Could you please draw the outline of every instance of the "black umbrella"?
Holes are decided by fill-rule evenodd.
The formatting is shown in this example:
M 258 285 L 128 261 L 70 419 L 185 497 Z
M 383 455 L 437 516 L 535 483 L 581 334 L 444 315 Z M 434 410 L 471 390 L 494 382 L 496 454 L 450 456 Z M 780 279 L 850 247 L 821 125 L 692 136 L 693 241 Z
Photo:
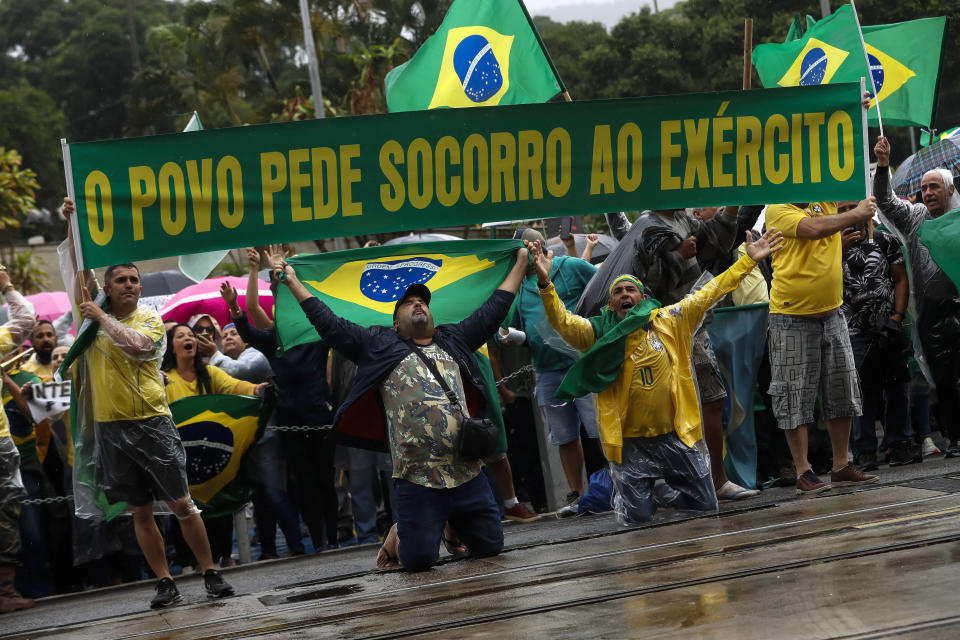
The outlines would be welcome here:
M 141 296 L 146 297 L 158 296 L 175 294 L 186 287 L 197 283 L 178 270 L 165 270 L 151 273 L 145 273 L 141 275 L 141 283 L 143 288 Z
M 598 243 L 594 248 L 590 261 L 591 263 L 596 264 L 602 263 L 618 244 L 615 238 L 606 234 L 598 234 Z M 568 255 L 567 249 L 562 240 L 557 235 L 547 241 L 547 248 L 553 251 L 555 255 Z M 582 255 L 586 245 L 586 234 L 572 234 L 575 241 L 576 250 L 578 255 Z
M 930 170 L 938 168 L 946 168 L 954 174 L 954 183 L 957 184 L 957 177 L 960 172 L 960 138 L 954 137 L 944 139 L 934 144 L 924 148 L 907 158 L 898 168 L 892 180 L 892 186 L 897 195 L 905 197 L 919 192 L 923 175 Z

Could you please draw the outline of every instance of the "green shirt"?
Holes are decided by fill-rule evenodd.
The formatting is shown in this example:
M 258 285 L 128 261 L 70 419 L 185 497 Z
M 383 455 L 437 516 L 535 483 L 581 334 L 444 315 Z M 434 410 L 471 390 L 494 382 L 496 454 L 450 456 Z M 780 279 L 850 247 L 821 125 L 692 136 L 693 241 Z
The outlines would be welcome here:
M 432 488 L 454 488 L 474 478 L 480 471 L 480 461 L 464 461 L 456 453 L 460 435 L 460 414 L 454 410 L 439 384 L 417 355 L 411 351 L 384 380 L 380 391 L 388 426 L 394 478 L 400 478 L 419 485 Z M 426 356 L 432 359 L 450 389 L 457 394 L 462 408 L 467 406 L 458 365 L 453 358 L 435 344 L 420 347 Z

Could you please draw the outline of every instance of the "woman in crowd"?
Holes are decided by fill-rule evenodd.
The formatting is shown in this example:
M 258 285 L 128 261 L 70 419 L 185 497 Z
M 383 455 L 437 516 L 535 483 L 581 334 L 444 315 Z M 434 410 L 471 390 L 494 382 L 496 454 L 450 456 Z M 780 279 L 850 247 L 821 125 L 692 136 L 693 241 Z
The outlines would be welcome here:
M 260 395 L 268 383 L 255 384 L 234 378 L 218 368 L 204 363 L 203 356 L 198 349 L 198 338 L 193 328 L 186 324 L 177 324 L 167 330 L 167 348 L 161 366 L 166 378 L 166 393 L 168 404 L 184 398 L 206 394 L 219 395 Z M 214 560 L 219 560 L 221 567 L 232 566 L 232 515 L 208 517 L 203 515 Z M 194 561 L 185 544 L 178 544 L 177 553 L 185 565 Z

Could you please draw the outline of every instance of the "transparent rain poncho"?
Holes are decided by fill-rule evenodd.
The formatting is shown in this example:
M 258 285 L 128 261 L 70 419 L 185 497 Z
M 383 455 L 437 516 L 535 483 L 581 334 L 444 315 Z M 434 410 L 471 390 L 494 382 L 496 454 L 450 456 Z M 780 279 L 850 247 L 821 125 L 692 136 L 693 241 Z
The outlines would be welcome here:
M 33 305 L 14 289 L 3 295 L 8 305 L 9 320 L 0 327 L 0 360 L 4 360 L 15 352 L 31 332 L 35 322 Z M 26 496 L 19 469 L 21 457 L 10 435 L 0 437 L 0 504 Z M 0 432 L 9 434 L 9 428 L 5 412 L 0 412 Z
M 183 449 L 172 441 L 180 436 L 159 420 L 142 420 L 140 429 L 117 429 L 106 435 L 96 428 L 94 409 L 94 389 L 115 389 L 119 386 L 137 386 L 137 376 L 107 375 L 91 365 L 89 358 L 82 356 L 86 350 L 96 349 L 93 343 L 102 328 L 85 318 L 78 329 L 78 336 L 65 364 L 71 368 L 73 398 L 70 421 L 74 445 L 73 479 L 76 517 L 90 519 L 111 519 L 128 511 L 126 502 L 111 501 L 103 490 L 104 469 L 98 468 L 98 462 L 103 453 L 120 445 L 135 454 L 147 456 L 153 469 L 175 469 Z M 157 342 L 110 316 L 103 323 L 114 325 L 109 333 L 114 345 L 122 351 L 132 371 L 141 366 L 155 367 L 158 373 L 167 338 L 160 324 Z M 99 414 L 109 415 L 111 421 L 131 419 L 148 407 L 130 407 L 120 399 L 133 396 L 144 402 L 142 390 L 139 386 L 126 393 L 100 393 L 97 398 Z M 67 240 L 58 247 L 61 269 L 65 283 L 76 283 L 76 271 Z M 170 514 L 164 500 L 182 496 L 159 496 L 153 507 L 157 514 Z M 103 308 L 106 304 L 106 295 L 100 290 L 93 300 Z M 157 479 L 161 485 L 169 479 L 166 473 L 159 471 L 165 477 Z M 68 291 L 75 306 L 73 286 L 67 286 Z M 131 468 L 129 473 L 140 473 Z M 109 442 L 101 441 L 108 436 Z M 162 394 L 162 381 L 159 388 Z

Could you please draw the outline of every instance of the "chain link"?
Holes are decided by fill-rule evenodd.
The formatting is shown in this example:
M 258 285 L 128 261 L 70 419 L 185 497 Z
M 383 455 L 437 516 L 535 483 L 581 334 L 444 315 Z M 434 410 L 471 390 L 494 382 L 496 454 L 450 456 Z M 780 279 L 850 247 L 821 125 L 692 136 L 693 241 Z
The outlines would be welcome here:
M 39 498 L 25 499 L 20 501 L 20 505 L 36 505 L 51 504 L 65 502 L 73 502 L 74 498 L 71 494 L 66 496 L 60 496 L 44 498 Z
M 524 384 L 527 388 L 533 387 L 531 383 L 535 380 L 535 370 L 533 365 L 525 365 L 516 371 L 496 381 L 496 386 L 510 382 L 517 378 L 525 377 Z
M 333 425 L 314 425 L 292 426 L 286 426 L 272 425 L 265 428 L 272 430 L 282 432 L 301 432 L 324 431 L 330 431 L 333 429 Z

